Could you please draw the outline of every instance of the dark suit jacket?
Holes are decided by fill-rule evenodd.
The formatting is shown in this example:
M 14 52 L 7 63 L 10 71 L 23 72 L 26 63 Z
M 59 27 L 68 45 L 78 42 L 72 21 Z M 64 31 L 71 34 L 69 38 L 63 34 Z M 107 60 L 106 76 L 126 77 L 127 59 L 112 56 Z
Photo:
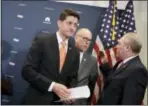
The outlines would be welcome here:
M 62 69 L 61 73 L 59 73 L 59 50 L 58 43 L 57 39 L 56 34 L 49 35 L 47 34 L 39 34 L 41 35 L 37 35 L 37 36 L 33 42 L 25 61 L 22 71 L 22 75 L 24 79 L 30 83 L 30 88 L 29 86 L 28 91 L 24 98 L 23 104 L 38 105 L 36 104 L 41 105 L 45 104 L 47 105 L 54 104 L 53 100 L 54 101 L 59 100 L 59 99 L 55 94 L 54 92 L 48 92 L 48 89 L 51 84 L 53 81 L 56 82 L 63 84 L 68 87 L 71 87 L 76 85 L 77 75 L 77 73 L 79 65 L 79 55 L 77 50 L 73 44 L 72 44 L 70 39 L 68 42 L 68 48 L 65 63 Z
M 94 89 L 98 74 L 98 70 L 97 61 L 95 57 L 85 52 L 83 55 L 81 63 L 79 67 L 78 76 L 78 82 L 77 86 L 81 86 L 88 85 L 89 88 L 91 93 L 90 97 L 86 99 L 80 99 L 75 101 L 74 104 L 75 105 L 86 105 L 90 104 L 92 96 Z
M 114 66 L 112 71 L 107 78 L 106 82 L 105 83 L 104 88 L 99 100 L 98 100 L 97 104 L 100 105 L 139 105 L 141 104 L 144 97 L 145 92 L 148 80 L 148 74 L 146 69 L 142 63 L 139 58 L 139 56 L 137 56 L 121 66 L 120 68 L 116 70 L 117 65 Z
M 2 78 L 1 81 L 1 90 L 2 96 L 3 94 L 6 95 L 12 95 L 13 93 L 13 86 L 11 81 L 4 78 Z

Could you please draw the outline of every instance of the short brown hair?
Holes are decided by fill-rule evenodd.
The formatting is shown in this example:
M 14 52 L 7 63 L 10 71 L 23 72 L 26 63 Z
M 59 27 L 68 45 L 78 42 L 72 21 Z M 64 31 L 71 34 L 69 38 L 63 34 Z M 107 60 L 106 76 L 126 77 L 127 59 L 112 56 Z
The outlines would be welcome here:
M 79 21 L 80 19 L 80 18 L 79 14 L 75 11 L 71 9 L 66 9 L 60 14 L 59 19 L 59 20 L 63 21 L 69 16 L 73 16 L 77 18 Z

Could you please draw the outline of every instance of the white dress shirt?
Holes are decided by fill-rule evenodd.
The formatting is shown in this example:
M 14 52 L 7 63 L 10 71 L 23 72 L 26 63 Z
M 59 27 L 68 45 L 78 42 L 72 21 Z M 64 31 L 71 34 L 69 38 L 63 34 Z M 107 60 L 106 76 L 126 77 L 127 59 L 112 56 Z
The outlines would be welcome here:
M 83 57 L 84 52 L 80 52 L 80 64 L 81 64 Z
M 124 60 L 123 59 L 123 63 L 125 63 L 134 58 L 138 56 L 137 54 L 136 56 L 132 56 Z
M 63 41 L 63 40 L 59 34 L 59 32 L 56 32 L 57 39 L 59 47 L 59 51 L 62 46 L 62 44 L 61 44 Z M 56 82 L 52 82 L 50 86 L 49 87 L 48 91 L 51 92 L 55 83 Z M 64 41 L 65 43 L 66 44 L 65 47 L 66 48 L 66 52 L 67 54 L 68 46 L 68 39 Z

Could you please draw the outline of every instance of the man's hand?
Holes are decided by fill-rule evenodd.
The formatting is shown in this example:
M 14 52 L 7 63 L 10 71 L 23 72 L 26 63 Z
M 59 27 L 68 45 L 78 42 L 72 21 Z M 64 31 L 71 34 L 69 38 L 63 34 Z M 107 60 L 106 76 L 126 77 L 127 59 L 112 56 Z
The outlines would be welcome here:
M 108 63 L 108 60 L 106 56 L 102 57 L 101 56 L 101 60 L 102 64 Z
M 108 63 L 108 60 L 106 56 L 103 51 L 99 51 L 99 57 L 100 59 L 102 64 Z
M 57 83 L 55 83 L 55 85 L 53 87 L 53 92 L 55 92 L 57 96 L 61 98 L 61 99 L 68 98 L 70 95 L 70 90 L 67 89 L 67 87 L 61 84 Z

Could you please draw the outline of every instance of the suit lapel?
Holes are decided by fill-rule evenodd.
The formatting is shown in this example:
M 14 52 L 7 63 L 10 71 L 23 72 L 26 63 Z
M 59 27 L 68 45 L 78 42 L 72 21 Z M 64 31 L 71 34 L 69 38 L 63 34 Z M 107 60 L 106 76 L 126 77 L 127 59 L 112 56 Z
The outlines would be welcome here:
M 83 69 L 87 61 L 87 57 L 86 53 L 84 53 L 80 64 L 79 71 L 79 75 L 81 75 Z
M 119 74 L 121 72 L 125 70 L 125 68 L 127 68 L 131 63 L 132 65 L 133 61 L 137 60 L 135 61 L 139 60 L 139 56 L 136 57 L 130 60 L 122 65 L 120 66 L 122 67 L 118 67 L 120 68 L 116 70 L 115 73 L 115 74 Z
M 113 72 L 112 72 L 110 76 L 109 75 L 108 80 L 109 80 L 113 78 L 120 73 L 125 70 L 126 67 L 128 67 L 128 64 L 123 64 L 120 68 L 116 70 L 117 66 L 114 67 L 112 71 L 115 71 Z
M 109 79 L 115 76 L 124 71 L 125 71 L 125 70 L 129 65 L 133 63 L 133 61 L 137 60 L 135 61 L 139 60 L 139 56 L 138 56 L 134 58 L 125 63 L 120 67 L 118 68 L 120 69 L 115 70 L 115 72 L 112 73 L 110 77 L 109 75 Z M 116 69 L 117 67 L 116 65 L 113 69 Z M 114 71 L 114 70 L 113 70 L 113 71 Z
M 120 68 L 116 70 L 114 74 L 115 74 L 115 75 L 120 73 L 121 72 L 127 67 L 128 67 L 128 64 L 123 64 L 123 65 L 119 67 Z
M 57 38 L 55 33 L 51 38 L 50 40 L 51 40 L 49 43 L 50 50 L 49 48 L 50 51 L 52 60 L 56 67 L 57 69 L 56 70 L 59 74 L 59 48 Z
M 82 58 L 81 62 L 78 73 L 79 77 L 78 78 L 79 81 L 83 79 L 84 77 L 85 79 L 85 76 L 89 73 L 85 71 L 87 71 L 85 68 L 87 67 L 88 69 L 88 63 L 87 65 L 88 57 L 87 53 L 84 53 Z

